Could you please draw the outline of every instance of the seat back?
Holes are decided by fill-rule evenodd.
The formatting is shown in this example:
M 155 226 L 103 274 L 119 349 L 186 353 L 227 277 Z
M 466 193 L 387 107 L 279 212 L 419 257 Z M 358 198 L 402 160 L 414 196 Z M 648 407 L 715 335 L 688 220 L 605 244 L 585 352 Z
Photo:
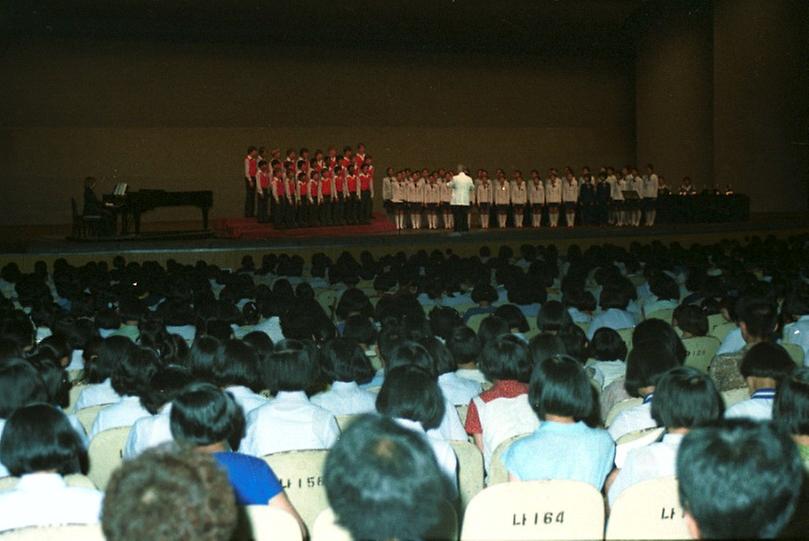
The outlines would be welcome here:
M 101 431 L 93 437 L 88 448 L 88 456 L 90 464 L 88 475 L 89 479 L 97 486 L 99 490 L 104 491 L 112 474 L 122 464 L 122 451 L 128 437 L 131 427 L 120 427 Z
M 728 334 L 737 328 L 737 324 L 734 322 L 727 322 L 718 325 L 712 329 L 709 333 L 712 336 L 718 339 L 720 342 L 723 341 Z
M 687 356 L 684 364 L 706 373 L 710 364 L 721 344 L 719 340 L 712 336 L 706 336 L 704 337 L 695 337 L 683 339 L 682 341 L 687 351 Z
M 106 405 L 96 405 L 98 406 L 93 406 L 79 410 L 75 413 L 77 418 L 88 434 L 90 433 L 94 422 L 98 414 Z
M 713 314 L 707 316 L 709 333 L 712 335 L 711 331 L 718 326 L 722 324 L 727 323 L 727 321 L 721 313 Z
M 234 541 L 302 541 L 303 535 L 296 519 L 290 514 L 282 510 L 265 505 L 250 505 L 243 508 L 244 515 L 240 517 L 239 527 L 234 537 Z
M 726 410 L 735 404 L 750 398 L 750 393 L 748 388 L 744 387 L 743 388 L 735 389 L 730 390 L 721 392 L 721 394 Z
M 653 319 L 659 319 L 664 321 L 668 323 L 671 323 L 673 316 L 674 309 L 660 309 L 652 312 L 645 317 L 646 320 Z
M 458 473 L 459 487 L 459 492 L 461 503 L 461 511 L 465 508 L 475 495 L 483 489 L 484 483 L 484 469 L 482 453 L 475 444 L 467 441 L 449 441 L 458 460 L 459 474 Z
M 316 298 L 317 301 L 325 311 L 327 315 L 331 318 L 333 316 L 337 301 L 337 295 L 336 291 L 329 289 L 325 289 L 317 293 Z
M 802 367 L 804 363 L 805 352 L 801 346 L 797 344 L 782 342 L 780 345 L 784 347 L 784 348 L 798 367 Z
M 88 385 L 79 383 L 72 386 L 69 392 L 69 405 L 63 410 L 67 413 L 71 413 L 74 411 L 79 395 L 83 389 Z
M 608 412 L 605 419 L 605 426 L 609 427 L 618 415 L 625 410 L 641 404 L 643 400 L 640 398 L 629 398 L 616 403 Z
M 649 445 L 659 440 L 665 429 L 660 427 L 654 427 L 630 432 L 619 437 L 616 443 L 615 464 L 618 469 L 622 468 L 628 454 L 631 450 Z
M 345 431 L 347 427 L 358 415 L 339 415 L 335 417 L 336 421 L 341 432 Z
M 323 481 L 323 469 L 328 450 L 299 450 L 272 454 L 263 457 L 272 469 L 284 488 L 289 499 L 309 529 L 313 526 L 315 520 L 320 512 L 329 506 Z
M 506 483 L 488 487 L 478 494 L 468 506 L 464 517 L 461 539 L 466 541 L 509 540 L 544 540 L 601 539 L 603 535 L 604 519 L 604 501 L 602 495 L 591 485 L 582 482 L 553 480 Z
M 4 532 L 0 536 L 5 541 L 104 541 L 104 536 L 100 524 L 73 524 L 69 525 L 65 525 L 38 527 L 27 527 Z
M 522 434 L 511 437 L 499 444 L 492 455 L 486 485 L 490 486 L 501 483 L 508 483 L 508 472 L 502 460 L 502 456 L 512 443 L 527 436 L 527 434 Z
M 476 314 L 470 317 L 466 324 L 477 333 L 479 329 L 481 324 L 484 319 L 493 314 L 487 313 L 481 314 Z
M 323 510 L 316 519 L 312 528 L 310 528 L 312 541 L 351 541 L 352 537 L 348 531 L 338 524 L 333 510 L 329 507 Z M 426 535 L 426 539 L 447 540 L 454 541 L 458 539 L 458 520 L 454 509 L 450 503 L 445 501 L 440 507 L 441 521 L 435 528 Z
M 623 490 L 612 506 L 606 533 L 606 539 L 686 539 L 690 537 L 684 518 L 684 514 L 679 502 L 677 483 L 675 477 L 666 477 L 638 483 Z
M 461 424 L 465 426 L 466 420 L 468 413 L 468 405 L 456 405 L 455 407 L 461 422 Z
M 632 336 L 635 328 L 625 328 L 623 329 L 619 329 L 615 332 L 617 332 L 624 342 L 627 348 L 627 353 L 633 349 Z

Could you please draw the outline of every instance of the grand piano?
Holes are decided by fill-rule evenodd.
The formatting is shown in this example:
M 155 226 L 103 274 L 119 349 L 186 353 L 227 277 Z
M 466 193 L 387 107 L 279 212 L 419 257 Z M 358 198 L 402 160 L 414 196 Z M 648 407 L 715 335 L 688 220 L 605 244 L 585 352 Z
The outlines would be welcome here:
M 168 207 L 195 206 L 201 210 L 203 229 L 208 230 L 208 218 L 209 212 L 213 205 L 213 191 L 203 191 L 171 192 L 163 190 L 143 189 L 138 191 L 128 192 L 121 194 L 105 194 L 102 199 L 106 208 L 117 216 L 121 215 L 121 234 L 127 234 L 130 218 L 134 226 L 135 235 L 140 233 L 141 217 L 143 213 L 159 208 Z

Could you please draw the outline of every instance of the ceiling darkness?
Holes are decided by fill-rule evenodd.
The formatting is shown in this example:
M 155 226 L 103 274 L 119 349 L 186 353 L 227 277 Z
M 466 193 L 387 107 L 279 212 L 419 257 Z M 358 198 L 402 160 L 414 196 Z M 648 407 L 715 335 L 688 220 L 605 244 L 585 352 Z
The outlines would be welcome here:
M 552 0 L 487 1 L 445 0 L 358 0 L 330 1 L 298 0 L 286 2 L 215 0 L 10 0 L 0 12 L 9 39 L 41 35 L 90 39 L 144 39 L 158 41 L 254 42 L 271 45 L 278 44 L 443 51 L 539 53 L 550 50 L 586 51 L 590 50 L 617 51 L 625 48 L 627 20 L 646 2 L 642 0 Z

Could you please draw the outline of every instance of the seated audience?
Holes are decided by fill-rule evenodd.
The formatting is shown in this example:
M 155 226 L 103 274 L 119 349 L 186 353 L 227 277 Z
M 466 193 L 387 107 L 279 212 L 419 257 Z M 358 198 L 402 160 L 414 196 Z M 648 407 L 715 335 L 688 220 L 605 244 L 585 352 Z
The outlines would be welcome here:
M 617 284 L 613 284 L 607 283 L 601 292 L 599 300 L 599 305 L 602 311 L 598 314 L 594 316 L 588 327 L 587 338 L 591 340 L 596 331 L 604 326 L 616 330 L 632 328 L 636 325 L 636 317 L 627 310 L 630 300 L 625 289 Z
M 550 480 L 573 480 L 589 483 L 600 491 L 605 479 L 612 468 L 615 452 L 615 444 L 604 429 L 588 427 L 584 420 L 590 416 L 595 405 L 591 386 L 581 364 L 574 358 L 562 354 L 542 360 L 535 366 L 530 379 L 529 402 L 541 423 L 534 433 L 513 443 L 505 452 L 503 459 L 511 481 Z
M 347 338 L 334 338 L 323 345 L 320 350 L 319 356 L 322 372 L 330 386 L 328 390 L 311 397 L 311 402 L 335 415 L 352 415 L 374 411 L 376 396 L 368 390 L 362 389 L 359 385 L 368 383 L 373 379 L 375 372 L 363 349 L 355 340 Z
M 480 383 L 462 377 L 457 373 L 458 367 L 449 349 L 436 336 L 421 341 L 435 362 L 436 370 L 438 374 L 438 383 L 445 398 L 452 406 L 467 405 L 471 399 L 480 394 L 482 389 Z
M 90 440 L 101 431 L 114 428 L 130 426 L 139 419 L 151 415 L 141 404 L 140 397 L 144 394 L 153 375 L 157 372 L 160 361 L 154 351 L 147 349 L 139 348 L 130 355 L 121 358 L 121 363 L 115 367 L 111 379 L 113 390 L 122 398 L 117 402 L 102 408 L 97 415 L 90 432 Z
M 776 538 L 792 517 L 799 499 L 804 477 L 797 447 L 787 434 L 768 424 L 761 424 L 748 420 L 737 419 L 725 421 L 717 425 L 692 429 L 683 439 L 677 457 L 677 473 L 680 501 L 685 513 L 685 520 L 692 537 L 696 539 L 742 538 L 755 539 Z
M 736 403 L 727 410 L 725 414 L 726 418 L 745 417 L 755 420 L 770 421 L 773 416 L 773 404 L 777 388 L 782 380 L 794 371 L 796 367 L 789 355 L 780 345 L 763 342 L 753 346 L 747 350 L 741 362 L 740 372 L 746 383 L 751 395 L 749 399 Z
M 542 334 L 558 334 L 564 328 L 568 326 L 573 325 L 573 321 L 570 315 L 561 302 L 554 300 L 549 300 L 543 304 L 541 309 L 536 319 L 538 332 Z
M 82 442 L 64 414 L 55 407 L 44 404 L 33 404 L 17 409 L 6 422 L 0 440 L 0 459 L 11 475 L 20 477 L 19 483 L 13 489 L 0 492 L 0 531 L 29 526 L 42 526 L 71 523 L 98 523 L 101 508 L 102 494 L 96 490 L 67 486 L 63 475 L 81 473 L 86 465 L 86 455 Z
M 639 397 L 643 399 L 642 403 L 624 410 L 614 419 L 608 428 L 610 434 L 616 442 L 622 436 L 628 433 L 656 426 L 656 422 L 651 415 L 651 407 L 657 382 L 664 373 L 673 368 L 680 366 L 681 362 L 660 342 L 647 340 L 636 345 L 627 358 L 624 386 L 628 394 L 633 397 Z
M 384 417 L 365 415 L 352 423 L 328 455 L 324 472 L 324 482 L 330 505 L 334 512 L 338 524 L 347 529 L 353 539 L 426 539 L 430 530 L 439 524 L 441 504 L 446 498 L 446 489 L 434 454 L 424 437 Z
M 589 359 L 585 365 L 588 376 L 597 384 L 598 388 L 602 391 L 614 381 L 624 376 L 626 372 L 626 365 L 627 347 L 620 335 L 615 330 L 603 327 L 594 333 L 593 337 L 589 344 Z
M 122 336 L 110 336 L 102 341 L 96 351 L 96 355 L 85 363 L 84 378 L 86 385 L 79 394 L 75 407 L 76 411 L 89 407 L 119 402 L 121 398 L 112 386 L 112 375 L 118 366 L 125 362 L 123 359 L 134 354 L 136 348 L 129 338 Z
M 652 417 L 658 425 L 666 428 L 662 440 L 629 451 L 621 468 L 611 474 L 612 483 L 608 481 L 608 498 L 611 506 L 623 490 L 635 484 L 646 480 L 675 475 L 676 469 L 676 455 L 683 437 L 690 429 L 721 419 L 723 407 L 722 399 L 711 379 L 700 371 L 689 367 L 679 367 L 670 370 L 660 377 L 655 390 L 655 395 L 651 408 Z
M 683 304 L 675 308 L 672 319 L 672 326 L 680 330 L 684 339 L 707 336 L 709 329 L 709 325 L 707 316 L 703 310 L 698 306 L 686 304 Z
M 255 349 L 245 342 L 240 340 L 230 340 L 220 345 L 214 358 L 211 370 L 213 382 L 225 390 L 231 393 L 246 415 L 255 409 L 267 403 L 267 399 L 255 392 L 264 387 L 261 381 L 258 355 Z
M 800 455 L 806 469 L 809 470 L 809 368 L 800 368 L 784 378 L 778 388 L 773 406 L 773 421 L 792 436 L 798 447 Z
M 143 453 L 135 460 L 126 463 L 113 473 L 105 492 L 101 518 L 103 533 L 107 541 L 142 541 L 146 539 L 182 539 L 206 541 L 231 541 L 239 518 L 234 495 L 227 475 L 211 455 L 193 450 L 177 450 L 171 443 Z
M 180 446 L 189 446 L 201 452 L 211 453 L 216 461 L 227 473 L 235 494 L 237 505 L 268 505 L 289 513 L 298 521 L 304 534 L 306 530 L 297 512 L 288 499 L 277 477 L 263 459 L 231 451 L 237 447 L 244 430 L 244 413 L 231 394 L 208 383 L 195 383 L 188 386 L 174 399 L 170 417 L 171 435 Z
M 784 342 L 800 345 L 804 352 L 804 365 L 809 366 L 809 287 L 803 285 L 795 291 L 789 293 L 785 296 L 782 308 L 782 314 L 784 323 L 783 336 Z
M 487 381 L 478 367 L 478 360 L 481 349 L 481 343 L 476 332 L 470 328 L 465 326 L 457 326 L 452 330 L 446 344 L 457 366 L 456 374 L 460 377 L 466 379 L 482 384 Z
M 489 467 L 492 455 L 499 445 L 513 436 L 532 433 L 540 423 L 529 403 L 527 381 L 530 377 L 531 361 L 525 344 L 519 338 L 509 335 L 502 335 L 485 346 L 482 352 L 480 362 L 481 370 L 494 385 L 470 401 L 465 427 L 483 454 L 485 466 Z
M 415 365 L 397 367 L 389 371 L 376 401 L 376 408 L 379 413 L 392 418 L 401 426 L 424 435 L 434 452 L 439 466 L 447 481 L 447 494 L 452 501 L 458 497 L 458 480 L 457 476 L 458 462 L 452 447 L 446 440 L 429 435 L 428 431 L 434 431 L 440 424 L 445 412 L 445 402 L 437 381 L 429 372 Z
M 257 408 L 247 415 L 247 425 L 245 437 L 241 444 L 240 452 L 258 457 L 283 451 L 313 449 L 326 449 L 332 446 L 339 436 L 339 430 L 334 415 L 309 401 L 306 392 L 316 381 L 318 373 L 317 361 L 309 347 L 300 341 L 287 339 L 277 343 L 268 363 L 264 368 L 264 380 L 266 387 L 276 394 L 274 399 Z

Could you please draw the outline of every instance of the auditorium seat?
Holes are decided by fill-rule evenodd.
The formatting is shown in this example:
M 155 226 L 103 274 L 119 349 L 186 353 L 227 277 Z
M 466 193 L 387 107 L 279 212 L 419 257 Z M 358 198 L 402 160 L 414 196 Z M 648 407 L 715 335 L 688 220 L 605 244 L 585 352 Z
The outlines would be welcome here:
M 805 352 L 801 346 L 797 344 L 789 343 L 782 342 L 781 344 L 798 367 L 802 367 L 804 363 Z
M 234 537 L 234 541 L 302 541 L 303 535 L 296 519 L 290 514 L 282 510 L 263 505 L 250 505 L 243 508 L 245 516 Z
M 323 469 L 328 450 L 301 450 L 270 454 L 262 457 L 270 466 L 284 488 L 288 497 L 308 527 L 312 527 L 318 514 L 329 505 L 323 481 Z
M 467 405 L 456 405 L 455 407 L 461 422 L 461 424 L 465 426 L 466 420 L 468 414 L 468 410 L 469 406 Z
M 629 452 L 635 449 L 646 446 L 659 440 L 662 436 L 665 429 L 661 427 L 654 427 L 630 432 L 619 437 L 616 443 L 615 464 L 618 469 L 622 468 Z
M 465 541 L 540 540 L 602 539 L 604 524 L 604 501 L 602 495 L 590 484 L 574 481 L 553 480 L 506 483 L 488 487 L 478 494 L 469 505 L 464 516 L 461 539 Z
M 77 418 L 84 428 L 87 434 L 90 434 L 95 420 L 100 410 L 108 405 L 97 405 L 81 409 L 76 412 L 76 416 Z
M 486 313 L 482 314 L 476 314 L 471 316 L 467 322 L 466 325 L 476 332 L 478 332 L 480 326 L 482 321 L 487 317 L 492 314 Z
M 335 418 L 339 428 L 341 432 L 345 431 L 345 430 L 352 420 L 354 420 L 358 415 L 336 415 Z
M 67 407 L 62 410 L 66 413 L 73 413 L 76 404 L 78 400 L 78 397 L 82 390 L 88 386 L 85 384 L 77 383 L 72 386 L 69 392 L 69 403 Z
M 670 324 L 672 320 L 674 309 L 660 309 L 652 312 L 645 317 L 646 320 L 655 319 L 659 319 L 664 321 Z
M 88 448 L 88 455 L 90 466 L 88 477 L 101 491 L 105 490 L 112 473 L 122 464 L 122 450 L 128 437 L 131 427 L 120 427 L 101 431 L 93 437 Z
M 474 496 L 483 489 L 484 483 L 484 473 L 483 458 L 481 452 L 475 444 L 467 441 L 449 441 L 458 459 L 458 468 L 459 492 L 461 503 L 461 511 L 465 508 Z
M 616 331 L 622 339 L 626 345 L 627 349 L 627 354 L 633 349 L 632 336 L 635 328 L 625 328 L 623 329 L 619 329 Z
M 508 473 L 505 466 L 502 461 L 502 457 L 505 452 L 512 443 L 527 436 L 527 434 L 521 434 L 512 437 L 501 443 L 493 452 L 486 481 L 487 486 L 508 482 Z
M 708 322 L 709 335 L 713 335 L 711 331 L 720 325 L 727 323 L 727 321 L 721 313 L 713 314 L 707 316 Z
M 618 415 L 623 411 L 638 405 L 642 404 L 643 400 L 640 398 L 628 398 L 617 403 L 610 409 L 605 418 L 605 427 L 609 427 Z
M 677 482 L 673 476 L 638 483 L 623 490 L 614 503 L 607 523 L 606 540 L 628 539 L 688 539 L 690 536 L 683 517 L 683 512 L 679 502 Z
M 687 356 L 684 365 L 695 368 L 707 374 L 709 366 L 721 344 L 719 340 L 712 336 L 707 336 L 703 337 L 694 337 L 681 340 L 687 351 Z
M 327 506 L 317 517 L 313 525 L 310 529 L 311 535 L 311 541 L 351 541 L 352 537 L 347 530 L 337 524 L 335 514 L 331 508 Z M 455 541 L 458 539 L 458 520 L 456 512 L 449 502 L 444 502 L 441 509 L 441 521 L 437 527 L 427 534 L 426 538 L 438 540 Z
M 735 404 L 750 398 L 750 393 L 747 387 L 742 388 L 729 390 L 721 392 L 721 394 L 724 404 L 726 410 Z
M 709 332 L 710 336 L 717 338 L 721 343 L 728 334 L 737 328 L 737 324 L 733 322 L 726 322 L 719 325 L 715 327 Z
M 13 530 L 0 534 L 0 538 L 4 541 L 104 541 L 104 536 L 100 525 L 80 525 L 65 525 L 45 527 L 30 527 Z

